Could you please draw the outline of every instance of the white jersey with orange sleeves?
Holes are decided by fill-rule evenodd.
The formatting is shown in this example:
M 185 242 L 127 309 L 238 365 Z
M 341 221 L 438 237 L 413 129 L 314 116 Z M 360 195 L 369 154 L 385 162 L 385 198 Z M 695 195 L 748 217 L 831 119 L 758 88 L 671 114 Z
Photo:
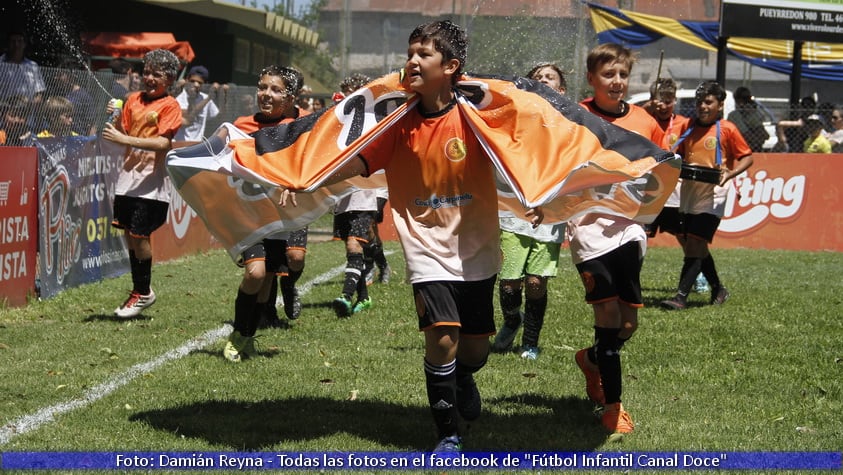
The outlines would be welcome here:
M 612 251 L 629 242 L 639 241 L 641 256 L 646 252 L 646 233 L 640 224 L 626 218 L 595 213 L 590 213 L 568 221 L 567 234 L 573 263 L 576 264 L 599 257 Z M 655 119 L 644 109 L 638 106 L 627 104 L 625 113 L 616 115 L 608 114 L 596 107 L 592 97 L 583 101 L 581 105 L 596 115 L 618 126 L 639 134 L 649 139 L 661 147 L 667 150 L 666 135 Z
M 130 147 L 119 172 L 115 193 L 119 195 L 169 202 L 172 188 L 165 167 L 166 150 L 156 151 Z M 128 96 L 121 117 L 123 130 L 130 136 L 144 138 L 164 136 L 172 139 L 181 125 L 181 110 L 177 101 L 171 96 L 167 95 L 151 100 L 145 100 L 145 93 L 137 92 Z
M 494 276 L 500 269 L 500 254 L 497 192 L 495 187 L 493 166 L 458 109 L 453 105 L 437 114 L 424 115 L 417 109 L 409 113 L 360 153 L 372 173 L 383 168 L 386 174 L 393 219 L 405 254 L 409 282 L 414 283 L 433 281 L 478 281 Z

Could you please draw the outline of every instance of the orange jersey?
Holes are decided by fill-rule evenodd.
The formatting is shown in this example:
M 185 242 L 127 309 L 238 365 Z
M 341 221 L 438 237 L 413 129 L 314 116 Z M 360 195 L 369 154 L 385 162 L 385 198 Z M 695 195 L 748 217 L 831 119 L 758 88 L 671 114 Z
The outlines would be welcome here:
M 717 127 L 713 124 L 702 126 L 691 123 L 688 125 L 694 127 L 690 133 L 679 145 L 676 152 L 682 156 L 684 163 L 713 168 L 717 168 L 716 157 L 716 146 L 719 140 L 723 166 L 730 169 L 734 168 L 735 161 L 752 154 L 752 151 L 735 124 L 724 119 L 719 121 L 720 125 L 720 137 L 717 136 Z
M 687 128 L 690 122 L 690 118 L 678 114 L 674 114 L 667 120 L 662 120 L 656 119 L 657 123 L 664 132 L 666 144 L 669 148 L 673 147 L 681 135 Z
M 666 150 L 668 149 L 665 132 L 651 115 L 646 110 L 639 106 L 631 104 L 627 104 L 627 110 L 622 114 L 611 114 L 598 108 L 594 102 L 593 98 L 588 98 L 579 103 L 592 113 L 613 124 L 646 137 L 660 147 Z
M 736 126 L 727 120 L 720 120 L 720 133 L 718 138 L 717 126 L 713 124 L 702 126 L 693 123 L 689 125 L 694 127 L 684 140 L 680 144 L 676 151 L 683 157 L 683 162 L 688 164 L 712 168 L 718 168 L 716 151 L 718 143 L 721 151 L 722 167 L 733 169 L 736 161 L 752 154 L 751 149 Z M 680 213 L 696 214 L 709 213 L 721 218 L 724 214 L 727 195 L 727 190 L 731 183 L 724 187 L 708 183 L 691 180 L 682 180 L 680 195 Z
M 444 111 L 425 116 L 418 109 L 411 111 L 361 152 L 370 173 L 383 169 L 386 176 L 395 225 L 403 247 L 411 283 L 431 281 L 476 281 L 491 277 L 500 270 L 500 253 L 498 217 L 498 201 L 492 162 L 483 151 L 478 140 L 456 106 L 452 105 Z
M 139 92 L 128 95 L 120 121 L 124 131 L 132 137 L 149 138 L 162 136 L 172 139 L 181 125 L 182 115 L 179 103 L 171 96 L 164 96 L 151 100 L 145 100 L 145 94 Z M 167 178 L 165 164 L 166 150 L 156 151 L 130 148 L 120 171 L 115 194 L 170 202 L 170 187 L 165 185 Z

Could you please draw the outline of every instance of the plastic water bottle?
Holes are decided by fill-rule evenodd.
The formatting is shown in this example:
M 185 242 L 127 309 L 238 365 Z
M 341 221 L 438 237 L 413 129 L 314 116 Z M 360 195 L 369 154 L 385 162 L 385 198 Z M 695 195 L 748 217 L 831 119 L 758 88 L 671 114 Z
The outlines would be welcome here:
M 121 99 L 115 99 L 110 99 L 109 103 L 113 108 L 113 109 L 109 117 L 108 122 L 113 125 L 120 116 L 122 112 L 123 102 Z

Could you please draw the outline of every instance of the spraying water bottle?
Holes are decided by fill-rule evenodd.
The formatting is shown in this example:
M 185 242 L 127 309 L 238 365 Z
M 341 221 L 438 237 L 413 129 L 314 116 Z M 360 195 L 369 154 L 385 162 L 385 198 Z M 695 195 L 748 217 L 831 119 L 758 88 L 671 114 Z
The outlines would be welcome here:
M 113 107 L 113 109 L 109 117 L 108 122 L 114 125 L 115 121 L 119 118 L 122 112 L 123 100 L 114 98 L 109 101 L 109 105 Z

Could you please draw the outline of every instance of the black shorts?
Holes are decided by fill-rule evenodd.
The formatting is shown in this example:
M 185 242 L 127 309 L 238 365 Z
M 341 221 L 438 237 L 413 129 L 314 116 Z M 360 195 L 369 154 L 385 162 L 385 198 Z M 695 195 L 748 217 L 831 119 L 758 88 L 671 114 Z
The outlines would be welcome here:
M 261 260 L 265 261 L 266 270 L 267 274 L 272 273 L 278 273 L 287 268 L 287 260 L 286 256 L 287 242 L 283 240 L 266 239 L 252 246 L 242 253 L 242 262 L 244 265 L 252 261 Z
M 679 215 L 682 225 L 681 234 L 686 237 L 690 236 L 694 236 L 705 240 L 709 243 L 711 243 L 720 223 L 721 219 L 715 215 L 709 213 L 691 214 L 683 214 Z
M 384 218 L 384 209 L 387 202 L 387 198 L 377 197 L 377 208 L 378 206 L 377 212 L 375 216 L 375 223 L 382 223 Z
M 681 222 L 679 210 L 675 207 L 664 207 L 662 210 L 653 222 L 647 226 L 648 234 L 651 237 L 655 237 L 658 232 L 664 232 L 676 235 L 681 233 Z
M 166 222 L 168 211 L 169 203 L 161 201 L 135 197 L 118 195 L 114 197 L 113 210 L 113 219 L 111 224 L 116 228 L 125 230 L 130 235 L 135 237 L 148 238 L 152 233 Z
M 308 228 L 306 227 L 301 229 L 291 232 L 288 239 L 286 240 L 286 244 L 287 248 L 293 249 L 306 250 L 307 246 L 308 236 Z
M 371 211 L 349 211 L 334 215 L 334 238 L 341 240 L 346 240 L 350 237 L 354 238 L 364 243 L 369 241 L 370 235 L 370 229 L 374 221 L 375 213 Z
M 459 326 L 461 335 L 476 337 L 487 337 L 495 334 L 494 309 L 494 292 L 496 276 L 484 280 L 467 282 L 457 281 L 440 281 L 426 282 L 413 284 L 413 289 L 420 330 L 426 330 L 436 326 Z
M 640 281 L 640 273 L 643 261 L 640 250 L 640 245 L 637 241 L 629 242 L 606 254 L 586 261 L 576 265 L 586 291 L 585 300 L 590 304 L 594 304 L 614 300 L 618 300 L 632 307 L 643 307 L 642 295 Z

